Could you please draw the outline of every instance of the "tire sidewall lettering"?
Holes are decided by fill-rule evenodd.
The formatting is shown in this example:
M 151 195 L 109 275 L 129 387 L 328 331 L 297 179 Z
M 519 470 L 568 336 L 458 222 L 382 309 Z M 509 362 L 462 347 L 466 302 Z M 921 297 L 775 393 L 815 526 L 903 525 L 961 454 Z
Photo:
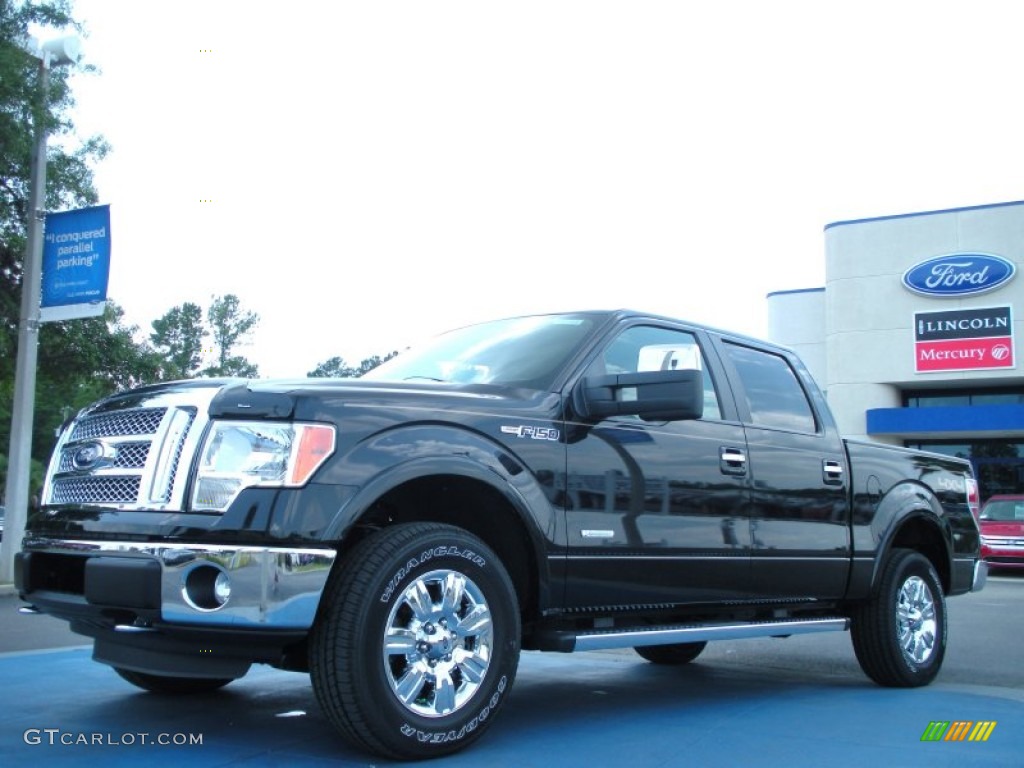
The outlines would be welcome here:
M 472 549 L 463 549 L 456 546 L 440 545 L 423 551 L 417 556 L 410 557 L 405 564 L 396 571 L 389 580 L 379 598 L 380 602 L 386 604 L 390 602 L 394 593 L 410 574 L 418 568 L 436 558 L 450 557 L 464 560 L 482 569 L 486 566 L 486 560 Z

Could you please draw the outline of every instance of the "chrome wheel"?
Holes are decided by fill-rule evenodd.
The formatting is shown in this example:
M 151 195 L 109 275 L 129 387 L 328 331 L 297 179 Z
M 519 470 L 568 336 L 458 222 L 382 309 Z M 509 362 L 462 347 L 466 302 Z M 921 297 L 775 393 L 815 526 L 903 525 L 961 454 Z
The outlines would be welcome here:
M 872 597 L 853 607 L 851 634 L 857 659 L 865 673 L 879 684 L 896 687 L 915 687 L 929 684 L 940 671 L 945 654 L 947 623 L 942 584 L 931 562 L 919 552 L 895 547 L 884 562 L 877 586 Z
M 491 661 L 493 642 L 493 629 L 491 613 L 483 593 L 473 581 L 457 571 L 435 570 L 424 574 L 412 581 L 396 599 L 387 620 L 383 642 L 383 661 L 385 674 L 395 697 L 409 711 L 424 717 L 433 718 L 449 715 L 464 707 L 478 691 L 487 674 Z
M 901 651 L 908 662 L 919 665 L 928 661 L 934 650 L 937 634 L 937 627 L 934 597 L 926 582 L 918 576 L 911 576 L 902 585 L 898 593 L 896 608 L 897 629 Z

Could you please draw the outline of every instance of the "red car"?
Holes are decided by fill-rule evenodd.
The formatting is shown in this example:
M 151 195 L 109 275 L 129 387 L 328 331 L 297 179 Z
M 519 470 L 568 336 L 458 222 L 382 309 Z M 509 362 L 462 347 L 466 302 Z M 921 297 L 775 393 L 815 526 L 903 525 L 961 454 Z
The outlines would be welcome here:
M 1024 567 L 1024 496 L 994 495 L 987 500 L 980 514 L 981 538 L 981 557 L 993 568 L 1012 567 Z

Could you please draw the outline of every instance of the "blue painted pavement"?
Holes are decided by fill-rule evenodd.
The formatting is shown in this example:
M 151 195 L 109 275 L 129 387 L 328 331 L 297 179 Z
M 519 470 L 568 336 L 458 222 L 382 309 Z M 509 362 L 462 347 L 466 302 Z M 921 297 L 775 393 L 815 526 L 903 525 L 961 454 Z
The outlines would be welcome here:
M 943 685 L 907 690 L 882 689 L 866 681 L 757 674 L 756 670 L 703 659 L 682 668 L 657 667 L 627 653 L 545 654 L 524 652 L 517 680 L 505 707 L 481 741 L 460 754 L 428 763 L 432 766 L 705 766 L 975 766 L 1024 766 L 1024 696 L 1005 689 Z M 91 661 L 89 647 L 0 655 L 0 765 L 85 766 L 101 762 L 104 768 L 144 764 L 204 766 L 366 766 L 382 762 L 352 750 L 334 734 L 319 711 L 307 676 L 259 667 L 218 693 L 191 697 L 162 697 L 142 692 L 120 679 L 110 668 Z M 996 726 L 987 742 L 921 742 L 928 723 L 938 720 L 996 721 Z M 146 743 L 196 740 L 202 744 Z

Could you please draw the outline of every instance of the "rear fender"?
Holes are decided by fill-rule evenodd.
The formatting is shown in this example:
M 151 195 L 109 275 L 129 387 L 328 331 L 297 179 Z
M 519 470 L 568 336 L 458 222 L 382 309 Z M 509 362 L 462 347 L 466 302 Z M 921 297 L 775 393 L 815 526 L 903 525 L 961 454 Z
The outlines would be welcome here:
M 952 536 L 948 522 L 938 499 L 928 486 L 918 481 L 904 481 L 893 487 L 882 499 L 878 505 L 870 526 L 871 536 L 874 545 L 870 578 L 870 592 L 873 593 L 879 582 L 883 565 L 894 547 L 910 546 L 913 541 L 918 544 L 911 547 L 919 550 L 932 561 L 947 589 L 952 559 Z

